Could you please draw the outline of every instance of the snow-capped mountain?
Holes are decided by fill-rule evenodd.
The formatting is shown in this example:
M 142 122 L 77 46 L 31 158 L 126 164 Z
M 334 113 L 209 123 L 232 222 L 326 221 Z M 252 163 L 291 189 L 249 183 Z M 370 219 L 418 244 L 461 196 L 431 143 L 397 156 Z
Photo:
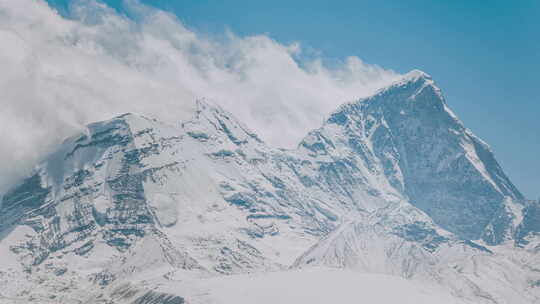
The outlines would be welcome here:
M 309 133 L 294 150 L 271 148 L 225 110 L 202 99 L 192 120 L 171 125 L 138 115 L 126 114 L 107 121 L 90 124 L 84 133 L 69 138 L 36 169 L 34 174 L 3 195 L 0 213 L 0 286 L 0 299 L 61 303 L 216 303 L 207 297 L 208 291 L 193 292 L 198 282 L 225 275 L 300 271 L 322 267 L 338 267 L 364 273 L 389 274 L 436 286 L 453 295 L 456 303 L 535 303 L 540 300 L 539 243 L 536 235 L 540 230 L 540 202 L 527 201 L 506 176 L 488 146 L 468 130 L 449 109 L 440 91 L 428 74 L 414 71 L 370 97 L 345 104 L 331 114 L 320 128 Z

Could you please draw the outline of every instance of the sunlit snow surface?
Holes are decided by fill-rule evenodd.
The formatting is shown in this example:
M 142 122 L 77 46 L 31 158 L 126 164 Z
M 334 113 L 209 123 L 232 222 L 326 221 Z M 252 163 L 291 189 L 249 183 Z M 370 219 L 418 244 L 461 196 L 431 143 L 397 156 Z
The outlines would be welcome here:
M 209 278 L 196 281 L 192 283 L 178 283 L 178 290 L 189 297 L 192 304 L 227 304 L 231 303 L 240 304 L 275 304 L 279 303 L 304 304 L 363 304 L 455 304 L 464 303 L 448 294 L 447 292 L 436 287 L 399 277 L 380 274 L 363 274 L 345 270 L 321 268 L 312 268 L 312 269 L 254 274 L 248 274 Z

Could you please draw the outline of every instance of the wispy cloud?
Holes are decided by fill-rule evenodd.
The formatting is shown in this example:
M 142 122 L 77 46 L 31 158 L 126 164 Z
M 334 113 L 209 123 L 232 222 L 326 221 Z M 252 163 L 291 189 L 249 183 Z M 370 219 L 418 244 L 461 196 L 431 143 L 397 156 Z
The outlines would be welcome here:
M 293 147 L 308 130 L 319 126 L 324 116 L 343 101 L 367 95 L 398 77 L 394 72 L 364 63 L 358 57 L 347 57 L 340 66 L 329 68 L 319 58 L 302 59 L 302 47 L 298 44 L 284 45 L 264 35 L 241 37 L 229 32 L 218 38 L 210 38 L 186 27 L 173 15 L 130 1 L 125 5 L 136 20 L 122 16 L 106 6 L 92 1 L 78 1 L 73 3 L 69 18 L 61 17 L 42 0 L 0 0 L 0 102 L 0 192 L 16 179 L 27 173 L 38 159 L 63 139 L 90 122 L 109 118 L 120 113 L 135 112 L 170 121 L 185 120 L 191 115 L 196 98 L 207 97 L 233 113 L 272 145 Z

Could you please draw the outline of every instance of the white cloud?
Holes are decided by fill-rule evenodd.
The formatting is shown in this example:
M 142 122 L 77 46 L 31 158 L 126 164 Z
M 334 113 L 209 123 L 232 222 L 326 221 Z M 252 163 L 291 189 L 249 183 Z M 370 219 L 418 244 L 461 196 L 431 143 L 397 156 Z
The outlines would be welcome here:
M 340 67 L 328 68 L 319 59 L 301 60 L 302 50 L 299 44 L 284 45 L 264 35 L 241 37 L 228 33 L 218 39 L 212 39 L 187 28 L 172 15 L 131 1 L 127 4 L 131 14 L 137 15 L 137 22 L 117 14 L 114 10 L 92 1 L 78 1 L 73 7 L 70 18 L 62 18 L 42 0 L 0 0 L 0 143 L 0 193 L 10 183 L 28 172 L 36 161 L 66 137 L 90 122 L 107 119 L 125 112 L 139 113 L 169 121 L 185 120 L 191 115 L 196 98 L 207 97 L 233 113 L 269 143 L 278 146 L 293 147 L 309 130 L 320 126 L 324 116 L 344 101 L 367 95 L 398 77 L 395 73 L 373 65 L 364 64 L 358 57 L 348 57 Z

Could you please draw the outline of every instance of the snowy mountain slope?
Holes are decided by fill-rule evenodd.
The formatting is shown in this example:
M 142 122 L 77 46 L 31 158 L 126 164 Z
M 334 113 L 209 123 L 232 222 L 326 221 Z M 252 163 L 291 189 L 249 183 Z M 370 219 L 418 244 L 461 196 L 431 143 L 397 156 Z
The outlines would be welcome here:
M 424 211 L 439 225 L 463 238 L 470 239 L 482 238 L 491 245 L 503 242 L 507 230 L 512 228 L 512 214 L 509 210 L 524 198 L 506 176 L 496 161 L 488 146 L 466 129 L 447 106 L 439 89 L 428 75 L 419 71 L 412 71 L 400 81 L 371 97 L 343 105 L 331 115 L 323 127 L 313 132 L 302 142 L 302 146 L 319 155 L 327 155 L 332 158 L 361 164 L 362 176 L 377 179 L 373 183 L 378 191 L 383 184 L 386 192 L 397 191 L 414 205 Z
M 0 263 L 0 281 L 6 292 L 5 297 L 39 301 L 53 298 L 69 304 L 83 298 L 85 303 L 149 303 L 184 300 L 170 286 L 186 280 L 193 282 L 218 275 L 274 271 L 318 265 L 353 269 L 357 271 L 389 274 L 436 283 L 471 302 L 532 303 L 538 299 L 537 283 L 540 279 L 534 266 L 537 261 L 538 203 L 527 202 L 504 174 L 487 145 L 465 128 L 448 108 L 439 90 L 425 73 L 413 71 L 394 84 L 368 98 L 345 104 L 332 113 L 320 129 L 312 131 L 295 150 L 272 149 L 228 112 L 202 100 L 192 120 L 171 125 L 133 114 L 126 114 L 107 121 L 90 124 L 84 132 L 68 139 L 21 184 L 3 195 L 0 213 L 0 253 L 7 261 Z
M 536 256 L 536 253 L 518 251 L 510 246 L 483 246 L 472 241 L 456 239 L 453 235 L 441 231 L 428 223 L 416 220 L 405 220 L 403 207 L 392 210 L 378 210 L 376 214 L 361 218 L 353 222 L 345 223 L 301 256 L 294 264 L 294 268 L 328 267 L 352 270 L 363 273 L 390 274 L 429 284 L 435 282 L 447 288 L 457 298 L 469 303 L 535 303 L 540 300 L 540 292 L 535 285 L 540 279 L 538 271 L 534 269 L 535 262 L 526 260 Z
M 330 194 L 321 195 L 318 201 L 300 192 L 302 185 L 294 171 L 301 161 L 278 150 L 271 150 L 225 112 L 201 102 L 195 119 L 178 126 L 168 126 L 152 120 L 128 114 L 109 121 L 90 125 L 85 133 L 68 139 L 59 150 L 37 169 L 35 175 L 4 196 L 2 215 L 3 232 L 23 226 L 31 228 L 5 250 L 7 255 L 16 255 L 26 271 L 43 271 L 39 265 L 50 265 L 50 269 L 69 269 L 86 276 L 96 284 L 105 286 L 120 278 L 127 279 L 140 275 L 150 268 L 160 276 L 180 268 L 205 273 L 229 273 L 285 268 L 304 250 L 333 228 L 337 217 L 321 202 L 330 201 Z M 85 280 L 74 278 L 75 282 Z

